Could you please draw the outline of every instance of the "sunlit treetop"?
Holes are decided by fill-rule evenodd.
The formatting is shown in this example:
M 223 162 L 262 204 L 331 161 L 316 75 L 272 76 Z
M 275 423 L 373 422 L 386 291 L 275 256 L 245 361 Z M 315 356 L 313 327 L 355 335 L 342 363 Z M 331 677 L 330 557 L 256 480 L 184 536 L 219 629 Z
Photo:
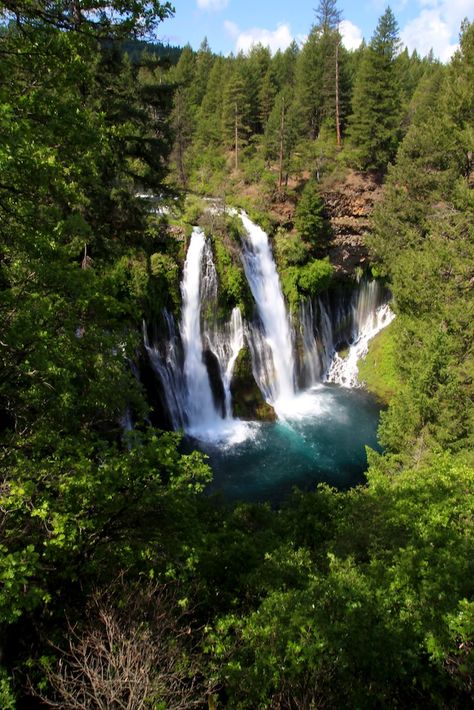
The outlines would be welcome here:
M 19 28 L 49 26 L 63 30 L 92 34 L 100 38 L 115 38 L 128 36 L 137 37 L 150 36 L 159 23 L 174 14 L 174 8 L 170 2 L 160 2 L 156 0 L 113 0 L 106 2 L 99 0 L 5 0 L 2 4 L 0 15 L 4 20 L 14 21 Z

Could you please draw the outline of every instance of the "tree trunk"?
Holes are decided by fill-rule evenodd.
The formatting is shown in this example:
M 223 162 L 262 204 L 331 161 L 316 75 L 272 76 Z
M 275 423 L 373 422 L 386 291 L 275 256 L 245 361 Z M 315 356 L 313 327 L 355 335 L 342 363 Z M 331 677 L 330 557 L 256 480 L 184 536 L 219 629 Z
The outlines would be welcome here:
M 340 115 L 339 96 L 339 41 L 338 37 L 336 41 L 335 64 L 335 88 L 336 110 L 336 132 L 337 146 L 340 147 L 341 145 Z
M 237 172 L 238 168 L 238 115 L 237 104 L 235 104 L 235 169 Z
M 279 163 L 279 181 L 278 183 L 280 189 L 283 182 L 283 170 L 284 148 L 284 131 L 285 109 L 285 104 L 283 99 L 281 111 L 280 126 L 280 140 Z

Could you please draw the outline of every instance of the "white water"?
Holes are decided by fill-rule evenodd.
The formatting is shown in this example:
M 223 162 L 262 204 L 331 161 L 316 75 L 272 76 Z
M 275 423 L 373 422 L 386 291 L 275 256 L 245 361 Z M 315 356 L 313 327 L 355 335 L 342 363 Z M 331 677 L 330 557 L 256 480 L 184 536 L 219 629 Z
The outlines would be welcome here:
M 186 430 L 195 437 L 219 427 L 221 418 L 215 409 L 208 372 L 203 361 L 203 352 L 200 321 L 201 313 L 201 268 L 205 242 L 205 236 L 199 228 L 193 229 L 184 267 L 183 278 L 181 286 L 183 305 L 180 330 L 184 353 L 184 372 L 186 391 L 185 409 L 187 421 Z
M 360 385 L 358 378 L 358 362 L 367 355 L 370 340 L 374 337 L 393 320 L 395 316 L 388 304 L 384 304 L 366 316 L 365 320 L 360 325 L 360 329 L 354 343 L 350 345 L 348 354 L 343 358 L 336 352 L 326 376 L 326 381 L 336 383 L 344 387 L 353 388 Z
M 255 300 L 261 321 L 260 337 L 257 348 L 253 347 L 254 353 L 258 349 L 258 363 L 256 367 L 260 387 L 268 401 L 279 411 L 283 411 L 286 404 L 295 397 L 294 361 L 290 326 L 279 278 L 269 244 L 267 234 L 249 219 L 242 211 L 240 215 L 248 238 L 244 240 L 242 257 L 246 276 L 253 296 Z
M 183 429 L 185 425 L 185 387 L 181 359 L 180 344 L 173 317 L 166 309 L 162 312 L 167 331 L 167 337 L 162 341 L 161 348 L 150 344 L 145 322 L 143 326 L 143 334 L 144 342 L 152 367 L 160 379 L 162 384 L 168 412 L 173 426 L 175 430 Z
M 230 414 L 231 408 L 227 408 L 227 415 L 224 419 L 216 408 L 211 389 L 208 371 L 203 360 L 203 342 L 201 328 L 201 309 L 204 297 L 212 299 L 217 284 L 211 251 L 206 246 L 205 236 L 197 226 L 192 234 L 185 263 L 181 288 L 183 301 L 182 318 L 180 329 L 184 355 L 184 372 L 186 396 L 185 403 L 186 422 L 185 429 L 190 435 L 205 441 L 235 443 L 248 437 L 248 427 L 245 423 L 233 419 Z M 239 316 L 235 315 L 232 321 L 235 325 L 233 343 L 230 347 L 230 352 L 225 371 L 228 375 L 228 396 L 230 399 L 230 382 L 233 365 L 240 349 L 239 344 L 240 340 L 238 324 Z

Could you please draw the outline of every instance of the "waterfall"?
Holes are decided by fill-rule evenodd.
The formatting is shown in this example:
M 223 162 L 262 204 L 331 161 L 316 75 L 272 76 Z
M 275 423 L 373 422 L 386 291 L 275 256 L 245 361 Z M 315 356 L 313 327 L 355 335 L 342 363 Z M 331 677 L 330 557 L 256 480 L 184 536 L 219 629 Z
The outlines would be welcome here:
M 163 318 L 166 329 L 166 338 L 162 338 L 159 344 L 150 344 L 145 323 L 143 325 L 143 336 L 145 348 L 148 354 L 152 367 L 162 384 L 163 392 L 171 422 L 175 430 L 185 428 L 185 405 L 186 397 L 182 363 L 182 350 L 180 340 L 177 333 L 173 316 L 165 309 L 163 313 Z
M 369 341 L 391 322 L 395 316 L 387 303 L 378 307 L 375 311 L 368 313 L 366 318 L 360 324 L 360 328 L 354 341 L 349 347 L 348 355 L 344 359 L 336 352 L 326 377 L 326 382 L 333 382 L 345 387 L 355 387 L 359 385 L 358 378 L 358 362 L 367 355 Z
M 267 234 L 242 212 L 240 216 L 248 237 L 243 242 L 242 258 L 247 279 L 256 304 L 260 321 L 260 328 L 254 326 L 251 330 L 253 343 L 251 345 L 260 388 L 269 402 L 277 406 L 294 398 L 295 394 L 293 349 L 290 326 L 278 275 L 269 244 Z
M 201 272 L 205 243 L 205 236 L 201 229 L 196 227 L 192 234 L 185 263 L 181 288 L 183 304 L 182 319 L 180 329 L 184 353 L 184 374 L 186 390 L 186 398 L 185 409 L 187 421 L 187 430 L 192 434 L 198 435 L 203 432 L 208 432 L 219 427 L 221 418 L 216 409 L 212 394 L 208 371 L 203 360 L 203 351 L 201 329 Z M 207 287 L 204 279 L 203 286 Z
M 205 328 L 204 339 L 207 343 L 210 350 L 216 357 L 218 361 L 224 393 L 225 413 L 226 419 L 232 419 L 232 401 L 230 387 L 234 368 L 236 360 L 240 351 L 244 345 L 244 325 L 240 309 L 236 306 L 232 311 L 230 321 L 223 326 L 218 327 L 214 324 L 211 329 L 206 323 Z
M 315 302 L 308 301 L 301 305 L 300 317 L 303 352 L 303 377 L 305 386 L 310 386 L 322 380 L 338 384 L 345 387 L 358 387 L 358 361 L 367 354 L 369 341 L 393 320 L 394 315 L 386 301 L 384 290 L 378 282 L 364 280 L 350 295 L 338 294 L 332 301 L 327 295 L 319 297 Z M 345 357 L 340 354 L 343 350 L 347 351 Z

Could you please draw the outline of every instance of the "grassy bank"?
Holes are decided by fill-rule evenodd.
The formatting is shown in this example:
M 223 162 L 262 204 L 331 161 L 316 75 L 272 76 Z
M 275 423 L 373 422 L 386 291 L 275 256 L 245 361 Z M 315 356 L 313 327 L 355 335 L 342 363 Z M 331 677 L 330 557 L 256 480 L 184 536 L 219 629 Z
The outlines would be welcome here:
M 384 402 L 388 403 L 391 398 L 400 388 L 401 384 L 396 369 L 396 344 L 394 327 L 396 323 L 392 322 L 389 326 L 380 332 L 369 344 L 369 350 L 366 356 L 359 364 L 359 380 L 365 383 L 366 388 L 371 392 L 377 396 Z

